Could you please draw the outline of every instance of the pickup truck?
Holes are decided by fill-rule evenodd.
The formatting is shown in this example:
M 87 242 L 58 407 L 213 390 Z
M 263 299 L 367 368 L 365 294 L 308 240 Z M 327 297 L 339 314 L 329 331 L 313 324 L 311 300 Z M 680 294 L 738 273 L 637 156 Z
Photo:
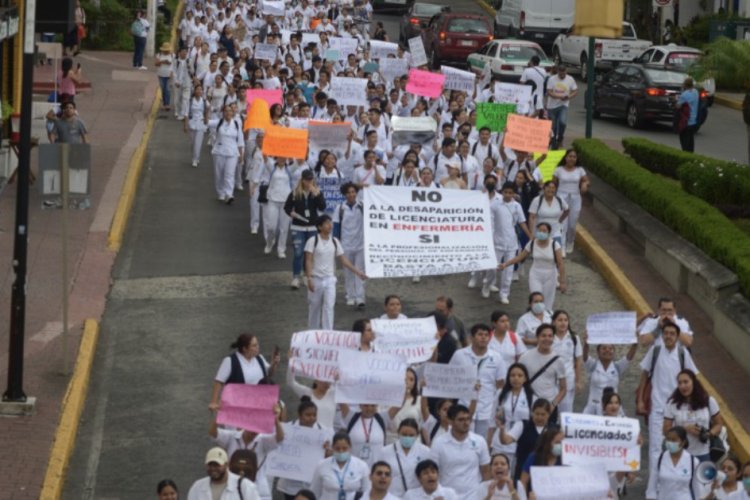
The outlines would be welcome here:
M 622 36 L 617 39 L 595 39 L 595 66 L 597 70 L 614 68 L 617 64 L 631 61 L 652 45 L 650 41 L 638 39 L 633 25 L 624 21 Z M 556 63 L 580 69 L 581 79 L 587 80 L 588 37 L 574 35 L 572 28 L 565 33 L 558 35 L 554 42 L 552 52 Z

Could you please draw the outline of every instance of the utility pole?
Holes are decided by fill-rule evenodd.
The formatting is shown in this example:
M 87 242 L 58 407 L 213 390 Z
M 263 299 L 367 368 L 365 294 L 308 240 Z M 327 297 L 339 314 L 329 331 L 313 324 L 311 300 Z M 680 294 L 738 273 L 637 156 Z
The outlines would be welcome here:
M 145 51 L 145 55 L 150 58 L 154 57 L 156 53 L 155 44 L 155 37 L 157 29 L 157 8 L 156 0 L 148 0 L 147 5 L 147 19 L 150 24 L 150 28 L 147 32 L 147 41 Z

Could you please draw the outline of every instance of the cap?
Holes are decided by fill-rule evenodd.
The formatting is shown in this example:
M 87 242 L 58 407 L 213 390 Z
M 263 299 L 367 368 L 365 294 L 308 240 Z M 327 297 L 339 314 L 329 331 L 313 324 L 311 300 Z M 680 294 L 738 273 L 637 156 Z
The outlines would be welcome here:
M 228 459 L 226 451 L 220 447 L 214 447 L 207 452 L 205 462 L 207 464 L 212 463 L 216 463 L 220 465 L 225 465 L 228 463 Z
M 161 45 L 160 50 L 162 52 L 170 52 L 171 50 L 171 44 L 167 42 L 165 42 Z
M 307 169 L 302 172 L 301 177 L 304 180 L 310 180 L 314 179 L 314 175 L 312 171 L 312 170 Z

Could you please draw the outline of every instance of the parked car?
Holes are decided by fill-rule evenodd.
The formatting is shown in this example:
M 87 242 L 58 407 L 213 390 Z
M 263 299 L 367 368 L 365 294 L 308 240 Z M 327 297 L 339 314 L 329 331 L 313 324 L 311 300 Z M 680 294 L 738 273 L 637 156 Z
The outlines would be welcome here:
M 492 4 L 496 11 L 494 23 L 494 33 L 496 38 L 506 38 L 513 37 L 535 41 L 541 45 L 546 51 L 550 50 L 557 35 L 566 30 L 574 23 L 575 0 L 492 0 Z
M 683 73 L 664 69 L 651 68 L 638 64 L 623 64 L 608 73 L 598 78 L 594 85 L 593 104 L 593 116 L 597 117 L 603 114 L 624 117 L 628 125 L 633 128 L 638 128 L 650 121 L 662 121 L 673 122 L 675 113 L 675 102 L 680 93 L 685 76 Z M 701 108 L 699 126 L 703 123 L 707 116 L 707 93 L 700 90 Z
M 691 66 L 696 63 L 703 53 L 698 49 L 691 47 L 672 44 L 664 45 L 652 46 L 638 56 L 634 58 L 633 62 L 640 63 L 652 67 L 667 69 L 684 73 L 686 76 Z M 696 85 L 708 93 L 708 100 L 709 106 L 713 104 L 715 92 L 715 80 L 712 78 L 708 78 L 700 82 Z
M 541 59 L 540 66 L 545 70 L 553 65 L 552 61 L 548 59 L 539 44 L 525 40 L 506 39 L 508 40 L 493 40 L 476 52 L 469 55 L 468 60 L 469 69 L 480 74 L 488 63 L 493 75 L 499 75 L 503 81 L 517 82 L 532 57 L 536 55 Z
M 421 35 L 422 30 L 426 28 L 431 18 L 443 12 L 450 12 L 449 6 L 418 2 L 414 2 L 403 16 L 401 20 L 399 31 L 399 41 L 402 45 L 406 45 L 409 39 Z
M 374 11 L 382 12 L 388 14 L 392 13 L 395 14 L 399 14 L 405 12 L 408 8 L 408 0 L 373 0 L 372 6 Z
M 489 41 L 493 39 L 492 28 L 484 16 L 471 13 L 460 13 L 446 12 L 432 17 L 427 27 L 422 33 L 423 43 L 432 68 L 437 70 L 443 62 L 451 62 L 466 66 L 467 57 Z
M 650 41 L 638 39 L 635 29 L 631 23 L 623 22 L 622 36 L 617 39 L 595 39 L 595 48 L 594 53 L 596 70 L 611 69 L 620 63 L 631 62 L 633 57 L 641 53 L 652 45 Z M 587 79 L 587 69 L 589 37 L 573 35 L 574 27 L 571 27 L 567 32 L 558 36 L 554 42 L 552 52 L 553 58 L 556 62 L 579 69 L 582 81 Z

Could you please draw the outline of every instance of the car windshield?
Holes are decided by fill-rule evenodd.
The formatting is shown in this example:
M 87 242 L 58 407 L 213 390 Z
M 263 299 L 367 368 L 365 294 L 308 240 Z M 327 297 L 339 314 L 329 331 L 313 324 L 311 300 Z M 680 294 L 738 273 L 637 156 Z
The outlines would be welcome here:
M 693 65 L 699 58 L 701 54 L 695 53 L 682 53 L 676 52 L 669 54 L 666 61 L 666 65 L 672 68 L 676 69 L 680 71 L 687 71 L 691 65 Z
M 417 16 L 432 17 L 432 16 L 440 13 L 442 9 L 441 5 L 428 4 L 422 3 L 415 3 L 413 10 L 413 15 Z
M 448 32 L 459 32 L 471 34 L 489 34 L 489 27 L 483 20 L 471 18 L 454 18 L 449 21 L 447 29 Z
M 681 85 L 685 79 L 685 74 L 680 72 L 663 70 L 647 69 L 646 72 L 650 80 L 656 84 L 673 85 Z
M 635 31 L 633 29 L 631 25 L 627 24 L 623 24 L 622 29 L 622 33 L 621 38 L 635 39 L 636 37 Z
M 546 59 L 544 54 L 538 47 L 512 44 L 502 44 L 500 51 L 500 57 L 504 59 L 514 59 L 526 61 L 530 60 L 535 55 L 542 59 Z

